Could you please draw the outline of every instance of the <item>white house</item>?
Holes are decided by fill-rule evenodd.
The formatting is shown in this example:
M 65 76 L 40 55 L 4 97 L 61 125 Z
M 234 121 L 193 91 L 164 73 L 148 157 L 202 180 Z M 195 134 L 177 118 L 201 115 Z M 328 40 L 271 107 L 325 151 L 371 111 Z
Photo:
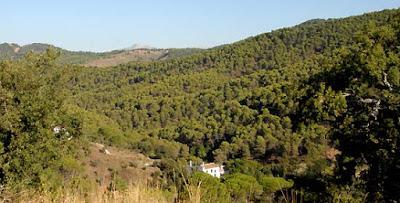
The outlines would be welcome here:
M 224 167 L 225 166 L 214 163 L 209 163 L 205 164 L 204 161 L 200 166 L 196 167 L 193 166 L 191 160 L 189 165 L 191 169 L 196 169 L 205 173 L 212 175 L 214 177 L 220 178 L 225 172 L 224 169 Z

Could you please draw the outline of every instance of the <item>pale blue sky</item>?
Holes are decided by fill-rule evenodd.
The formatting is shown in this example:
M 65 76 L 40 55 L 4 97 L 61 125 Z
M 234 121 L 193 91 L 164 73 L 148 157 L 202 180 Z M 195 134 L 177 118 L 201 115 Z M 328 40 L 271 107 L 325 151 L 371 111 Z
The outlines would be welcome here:
M 360 14 L 371 11 L 400 7 L 400 0 L 144 0 L 140 1 L 136 0 L 1 0 L 0 5 L 0 42 L 12 42 L 22 44 L 37 42 L 49 43 L 64 48 L 72 50 L 104 51 L 128 47 L 136 43 L 145 44 L 160 48 L 177 47 L 201 47 L 205 48 L 236 41 L 258 34 L 280 28 L 294 25 L 310 19 L 319 18 L 334 18 Z

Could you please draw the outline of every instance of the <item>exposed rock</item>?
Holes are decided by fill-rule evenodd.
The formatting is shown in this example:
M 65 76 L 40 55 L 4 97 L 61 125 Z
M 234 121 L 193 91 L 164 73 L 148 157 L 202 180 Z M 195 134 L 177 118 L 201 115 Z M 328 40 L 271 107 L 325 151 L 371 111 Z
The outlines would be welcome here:
M 111 155 L 112 154 L 108 151 L 110 150 L 104 149 L 104 153 L 107 155 Z
M 99 151 L 107 155 L 111 155 L 111 152 L 103 146 Z

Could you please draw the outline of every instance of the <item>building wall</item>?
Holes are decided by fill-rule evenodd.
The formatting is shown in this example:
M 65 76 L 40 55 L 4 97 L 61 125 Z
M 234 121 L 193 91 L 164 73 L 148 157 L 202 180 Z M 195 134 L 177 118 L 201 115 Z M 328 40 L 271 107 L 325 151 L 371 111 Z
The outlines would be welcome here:
M 215 177 L 220 178 L 221 174 L 220 168 L 218 167 L 214 168 L 206 169 L 202 169 L 202 171 L 211 175 Z

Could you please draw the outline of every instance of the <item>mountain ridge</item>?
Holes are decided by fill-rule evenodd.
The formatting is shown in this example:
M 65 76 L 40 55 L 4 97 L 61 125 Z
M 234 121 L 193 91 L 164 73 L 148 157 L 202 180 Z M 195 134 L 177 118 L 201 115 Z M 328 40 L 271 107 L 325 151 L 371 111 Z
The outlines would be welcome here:
M 45 52 L 48 49 L 54 49 L 60 52 L 60 57 L 58 58 L 58 62 L 64 64 L 79 64 L 81 65 L 98 67 L 113 66 L 134 61 L 150 61 L 163 60 L 180 57 L 203 51 L 203 49 L 197 48 L 178 48 L 160 49 L 145 45 L 136 44 L 128 48 L 102 52 L 80 51 L 72 51 L 49 44 L 43 43 L 33 43 L 20 46 L 19 44 L 6 42 L 1 44 L 0 45 L 0 60 L 5 60 L 7 59 L 14 60 L 23 58 L 27 53 L 31 52 L 40 54 Z

